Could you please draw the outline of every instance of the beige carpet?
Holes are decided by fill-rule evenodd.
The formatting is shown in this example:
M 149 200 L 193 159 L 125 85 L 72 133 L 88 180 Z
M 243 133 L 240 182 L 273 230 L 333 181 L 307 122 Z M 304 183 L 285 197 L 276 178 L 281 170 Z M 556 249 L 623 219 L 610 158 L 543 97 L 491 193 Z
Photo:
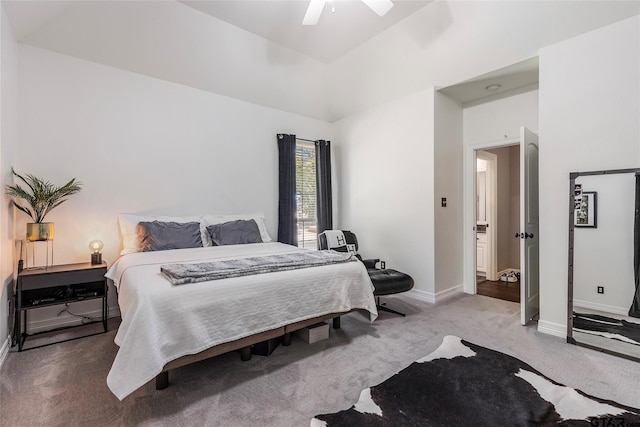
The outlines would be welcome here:
M 365 316 L 355 312 L 343 317 L 342 330 L 331 330 L 329 339 L 310 345 L 295 337 L 290 347 L 279 346 L 270 357 L 254 356 L 250 362 L 241 362 L 237 353 L 228 354 L 172 371 L 170 388 L 157 392 L 151 382 L 120 402 L 110 393 L 105 380 L 118 347 L 112 342 L 116 331 L 19 353 L 11 351 L 0 372 L 0 426 L 13 426 L 308 426 L 313 415 L 347 409 L 357 400 L 361 390 L 384 380 L 437 348 L 445 335 L 453 335 L 516 357 L 558 382 L 596 396 L 640 408 L 640 395 L 636 392 L 640 379 L 640 366 L 635 362 L 565 343 L 563 339 L 538 333 L 535 326 L 523 327 L 519 325 L 519 304 L 480 296 L 464 295 L 435 306 L 404 297 L 387 298 L 389 305 L 407 313 L 406 319 L 385 312 L 371 325 Z

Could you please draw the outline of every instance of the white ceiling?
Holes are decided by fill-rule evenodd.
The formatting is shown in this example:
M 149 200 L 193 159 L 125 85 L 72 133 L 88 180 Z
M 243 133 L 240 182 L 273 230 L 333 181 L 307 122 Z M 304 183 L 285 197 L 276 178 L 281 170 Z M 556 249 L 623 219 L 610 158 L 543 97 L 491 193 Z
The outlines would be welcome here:
M 22 41 L 60 13 L 75 3 L 71 1 L 22 1 L 16 0 L 8 1 L 2 0 L 2 4 L 6 12 L 15 36 L 18 41 Z
M 325 63 L 331 63 L 363 43 L 412 14 L 433 0 L 394 0 L 394 6 L 383 18 L 377 15 L 360 0 L 334 0 L 335 14 L 327 5 L 317 26 L 305 26 L 301 25 L 309 0 L 178 0 L 178 2 L 233 25 L 244 30 Z M 20 0 L 2 0 L 18 42 L 26 39 L 49 21 L 71 6 L 80 4 L 82 0 L 61 1 L 41 0 L 30 1 Z M 103 0 L 103 3 L 128 1 L 132 0 Z M 159 0 L 135 0 L 151 2 Z
M 331 63 L 355 48 L 428 4 L 432 0 L 393 0 L 395 6 L 381 18 L 360 0 L 333 0 L 335 12 L 331 13 L 331 8 L 327 2 L 318 24 L 314 26 L 305 26 L 301 24 L 309 3 L 308 0 L 253 0 L 231 1 L 227 0 L 205 1 L 200 0 L 192 1 L 185 0 L 180 2 L 266 39 L 297 51 L 322 62 Z
M 438 90 L 465 105 L 472 103 L 480 103 L 494 99 L 524 88 L 530 89 L 538 84 L 539 80 L 539 62 L 538 56 L 512 65 L 445 88 Z
M 537 53 L 540 48 L 640 13 L 640 1 L 460 1 L 394 0 L 395 6 L 383 17 L 379 17 L 359 0 L 335 0 L 335 13 L 325 9 L 317 26 L 302 26 L 309 0 L 72 0 L 0 0 L 17 39 L 21 43 L 261 105 L 327 121 L 334 121 L 429 87 L 448 86 L 439 90 L 462 103 L 483 102 L 538 83 Z M 493 83 L 501 85 L 496 93 L 488 92 L 485 87 Z

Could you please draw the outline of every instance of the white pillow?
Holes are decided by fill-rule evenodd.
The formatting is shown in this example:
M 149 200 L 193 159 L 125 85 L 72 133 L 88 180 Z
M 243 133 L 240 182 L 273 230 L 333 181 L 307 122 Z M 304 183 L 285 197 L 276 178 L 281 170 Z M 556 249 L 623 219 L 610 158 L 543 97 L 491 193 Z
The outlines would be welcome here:
M 137 231 L 136 227 L 139 222 L 154 221 L 183 223 L 190 222 L 200 222 L 201 235 L 203 246 L 212 246 L 211 240 L 209 235 L 201 220 L 201 216 L 190 216 L 178 217 L 151 215 L 129 214 L 119 214 L 119 226 L 123 245 L 123 249 L 120 254 L 125 255 L 131 253 L 139 252 L 139 244 Z
M 254 214 L 245 214 L 223 215 L 203 215 L 201 218 L 201 223 L 204 227 L 208 242 L 211 243 L 210 237 L 206 231 L 206 227 L 211 225 L 223 223 L 236 220 L 243 220 L 254 219 L 258 226 L 263 243 L 267 243 L 273 241 L 269 235 L 266 227 L 263 213 L 256 213 Z

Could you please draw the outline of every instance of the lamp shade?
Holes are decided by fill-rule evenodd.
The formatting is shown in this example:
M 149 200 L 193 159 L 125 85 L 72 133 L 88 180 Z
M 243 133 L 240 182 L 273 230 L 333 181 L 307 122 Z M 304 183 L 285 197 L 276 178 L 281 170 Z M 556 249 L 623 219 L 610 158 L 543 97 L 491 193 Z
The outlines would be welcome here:
M 99 253 L 103 249 L 104 245 L 102 241 L 98 240 L 94 240 L 89 243 L 89 248 L 92 253 Z

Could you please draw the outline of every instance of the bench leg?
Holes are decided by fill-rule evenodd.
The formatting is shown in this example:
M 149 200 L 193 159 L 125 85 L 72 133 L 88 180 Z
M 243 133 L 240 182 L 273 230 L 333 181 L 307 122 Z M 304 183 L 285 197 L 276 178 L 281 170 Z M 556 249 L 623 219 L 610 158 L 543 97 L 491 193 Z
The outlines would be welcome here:
M 164 371 L 162 372 L 156 376 L 156 390 L 163 390 L 167 388 L 169 384 L 169 373 L 168 371 Z
M 381 303 L 380 301 L 380 297 L 377 297 L 376 305 L 378 310 L 384 311 L 396 314 L 405 317 L 407 316 L 405 314 L 395 310 L 387 307 L 385 303 Z

